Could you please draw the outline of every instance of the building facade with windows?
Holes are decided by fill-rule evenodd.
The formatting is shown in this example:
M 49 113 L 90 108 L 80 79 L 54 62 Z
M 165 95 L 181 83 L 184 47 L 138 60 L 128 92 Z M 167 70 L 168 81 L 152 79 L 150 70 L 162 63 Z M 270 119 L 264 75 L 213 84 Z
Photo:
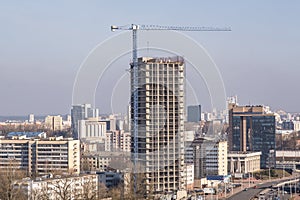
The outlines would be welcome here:
M 27 171 L 27 175 L 31 176 L 32 175 L 36 176 L 43 175 L 55 172 L 78 174 L 80 173 L 80 144 L 78 140 L 58 138 L 51 138 L 43 140 L 37 139 L 32 140 L 26 139 L 18 140 L 20 139 L 0 139 L 0 168 L 4 169 L 8 168 L 13 167 Z
M 229 107 L 229 134 L 228 138 L 230 151 L 241 151 L 245 152 L 250 151 L 261 151 L 261 168 L 267 168 L 267 164 L 269 156 L 269 152 L 271 149 L 275 149 L 275 134 L 276 128 L 275 115 L 269 111 L 263 106 L 238 106 L 235 104 L 231 104 Z
M 131 145 L 132 159 L 136 166 L 140 166 L 145 176 L 145 186 L 147 191 L 156 192 L 171 192 L 183 189 L 185 182 L 183 171 L 184 167 L 184 120 L 185 116 L 184 112 L 185 100 L 185 72 L 184 61 L 182 57 L 166 58 L 149 58 L 143 57 L 138 59 L 138 67 L 134 75 L 135 70 L 133 64 L 131 67 L 131 134 Z

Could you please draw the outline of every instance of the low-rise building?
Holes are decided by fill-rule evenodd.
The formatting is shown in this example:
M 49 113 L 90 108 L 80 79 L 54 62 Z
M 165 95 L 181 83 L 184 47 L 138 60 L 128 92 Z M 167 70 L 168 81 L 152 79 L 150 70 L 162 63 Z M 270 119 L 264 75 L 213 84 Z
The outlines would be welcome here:
M 237 177 L 241 177 L 245 174 L 254 172 L 260 170 L 260 166 L 261 152 L 244 152 L 236 151 L 232 151 L 228 153 L 228 163 L 230 171 L 229 172 L 233 175 Z
M 103 184 L 107 187 L 110 188 L 108 187 L 113 187 L 118 185 L 122 179 L 122 174 L 121 174 L 117 172 L 108 171 L 104 172 L 96 172 L 97 176 L 98 174 L 99 182 Z
M 270 167 L 280 169 L 288 169 L 292 170 L 296 169 L 296 170 L 300 169 L 300 151 L 298 150 L 294 151 L 288 150 L 279 150 L 273 151 L 275 150 L 270 150 Z M 275 158 L 275 160 L 273 159 L 271 158 Z
M 10 139 L 26 139 L 41 138 L 45 138 L 47 137 L 46 132 L 11 132 L 9 133 L 8 133 L 6 137 Z
M 53 178 L 36 178 L 36 180 L 24 179 L 21 181 L 15 183 L 14 187 L 20 187 L 24 190 L 28 200 L 37 199 L 59 200 L 70 199 L 97 199 L 98 193 L 98 176 L 95 174 L 83 174 L 85 175 L 71 176 L 57 176 Z
M 84 171 L 99 171 L 118 170 L 122 170 L 126 168 L 127 168 L 128 163 L 130 163 L 130 152 L 111 152 L 104 151 L 100 152 L 84 152 L 81 156 L 81 169 Z

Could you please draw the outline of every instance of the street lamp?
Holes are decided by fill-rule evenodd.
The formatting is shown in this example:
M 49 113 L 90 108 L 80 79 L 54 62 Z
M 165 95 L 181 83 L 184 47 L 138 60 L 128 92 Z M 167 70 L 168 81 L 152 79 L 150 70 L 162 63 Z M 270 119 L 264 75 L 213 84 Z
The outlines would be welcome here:
M 211 190 L 211 200 L 213 199 L 213 195 L 212 197 L 213 193 L 213 190 Z M 213 188 L 213 182 L 211 180 L 211 188 Z

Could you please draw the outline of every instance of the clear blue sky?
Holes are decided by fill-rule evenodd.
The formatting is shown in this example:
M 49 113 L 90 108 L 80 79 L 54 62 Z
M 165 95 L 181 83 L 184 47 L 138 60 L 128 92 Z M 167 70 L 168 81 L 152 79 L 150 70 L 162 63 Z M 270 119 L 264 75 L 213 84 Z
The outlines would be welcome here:
M 0 88 L 1 94 L 0 115 L 25 115 L 31 113 L 40 114 L 69 113 L 72 100 L 72 88 L 76 73 L 81 63 L 93 47 L 112 35 L 109 28 L 112 24 L 120 25 L 133 23 L 146 24 L 196 26 L 230 26 L 233 30 L 230 34 L 204 33 L 190 33 L 189 35 L 205 47 L 220 69 L 228 95 L 238 95 L 241 103 L 266 104 L 275 109 L 300 112 L 299 104 L 300 100 L 299 86 L 300 64 L 300 5 L 299 1 L 196 1 L 59 1 L 11 1 L 1 1 L 0 12 Z M 99 98 L 97 105 L 103 111 L 101 103 Z

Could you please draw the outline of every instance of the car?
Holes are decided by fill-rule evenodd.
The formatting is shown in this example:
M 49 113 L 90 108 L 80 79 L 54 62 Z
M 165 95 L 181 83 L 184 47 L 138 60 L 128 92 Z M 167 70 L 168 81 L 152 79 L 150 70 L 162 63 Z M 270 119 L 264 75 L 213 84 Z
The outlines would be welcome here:
M 247 191 L 249 189 L 247 188 L 246 188 L 242 191 Z

